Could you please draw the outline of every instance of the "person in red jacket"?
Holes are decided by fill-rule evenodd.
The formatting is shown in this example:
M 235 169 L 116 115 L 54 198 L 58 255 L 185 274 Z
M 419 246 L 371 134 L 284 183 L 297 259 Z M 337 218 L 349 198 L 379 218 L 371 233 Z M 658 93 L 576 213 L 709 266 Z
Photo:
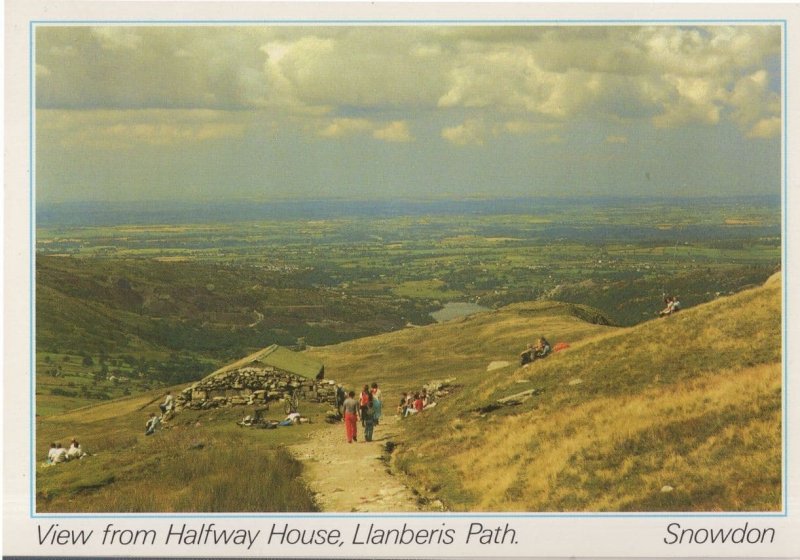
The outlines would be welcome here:
M 424 407 L 424 403 L 422 398 L 418 392 L 417 394 L 415 394 L 413 406 L 417 413 L 422 411 Z
M 359 403 L 360 411 L 360 415 L 363 428 L 365 424 L 364 416 L 365 418 L 365 412 L 368 405 L 371 392 L 368 384 L 365 384 L 360 395 Z

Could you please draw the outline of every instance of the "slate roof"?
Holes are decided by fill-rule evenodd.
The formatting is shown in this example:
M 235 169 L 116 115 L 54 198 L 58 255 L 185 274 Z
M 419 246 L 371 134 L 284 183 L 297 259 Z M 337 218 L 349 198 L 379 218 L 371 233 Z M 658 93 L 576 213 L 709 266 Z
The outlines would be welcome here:
M 323 364 L 302 353 L 293 351 L 287 348 L 274 344 L 233 363 L 227 365 L 215 371 L 207 377 L 211 377 L 247 366 L 260 364 L 274 367 L 278 369 L 310 379 L 316 379 L 324 369 Z

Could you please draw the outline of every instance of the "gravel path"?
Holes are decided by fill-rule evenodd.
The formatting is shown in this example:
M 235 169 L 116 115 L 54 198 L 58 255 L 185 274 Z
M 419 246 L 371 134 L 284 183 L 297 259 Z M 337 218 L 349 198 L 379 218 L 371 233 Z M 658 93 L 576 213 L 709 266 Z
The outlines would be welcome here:
M 400 419 L 395 415 L 382 417 L 380 425 L 375 427 L 373 441 L 368 443 L 363 441 L 363 428 L 358 425 L 358 441 L 351 444 L 346 443 L 344 423 L 330 425 L 309 435 L 308 439 L 289 448 L 304 465 L 304 479 L 316 496 L 317 503 L 324 512 L 397 512 L 420 511 L 417 498 L 403 483 L 401 478 L 391 474 L 385 460 L 385 444 L 394 439 L 400 428 Z

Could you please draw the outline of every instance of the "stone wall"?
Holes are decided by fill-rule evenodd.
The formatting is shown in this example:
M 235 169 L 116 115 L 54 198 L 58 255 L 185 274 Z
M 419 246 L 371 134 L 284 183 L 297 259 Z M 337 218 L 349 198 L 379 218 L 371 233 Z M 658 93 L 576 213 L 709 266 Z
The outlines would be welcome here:
M 283 400 L 286 395 L 298 390 L 299 403 L 308 402 L 328 403 L 335 407 L 336 383 L 332 380 L 313 380 L 269 366 L 246 366 L 201 381 L 183 390 L 176 398 L 176 408 L 205 409 L 241 405 L 258 405 Z

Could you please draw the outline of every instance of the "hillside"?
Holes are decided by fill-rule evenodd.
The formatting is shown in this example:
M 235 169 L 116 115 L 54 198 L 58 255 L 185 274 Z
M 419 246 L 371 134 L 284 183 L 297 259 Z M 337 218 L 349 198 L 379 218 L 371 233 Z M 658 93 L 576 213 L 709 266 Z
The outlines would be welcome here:
M 394 465 L 409 475 L 426 495 L 438 497 L 452 510 L 603 511 L 733 511 L 780 510 L 781 502 L 781 278 L 777 274 L 761 287 L 622 330 L 583 323 L 558 304 L 516 305 L 461 321 L 351 342 L 315 351 L 327 363 L 332 376 L 356 385 L 376 379 L 384 382 L 392 405 L 400 389 L 414 390 L 433 378 L 456 377 L 462 390 L 440 402 L 437 408 L 404 421 L 405 434 L 394 455 Z M 572 344 L 570 349 L 528 366 L 486 371 L 489 361 L 514 358 L 516 351 L 538 334 Z M 540 393 L 521 404 L 481 413 L 498 399 L 529 388 Z
M 225 361 L 266 345 L 264 341 L 292 345 L 302 336 L 311 344 L 328 344 L 375 333 L 402 328 L 409 320 L 430 322 L 428 307 L 406 300 L 352 296 L 348 297 L 318 285 L 312 270 L 301 269 L 284 272 L 263 267 L 201 262 L 163 262 L 145 259 L 131 259 L 60 257 L 38 255 L 36 262 L 36 289 L 37 347 L 39 351 L 76 355 L 87 353 L 167 355 L 171 353 L 191 353 L 198 357 Z
M 308 354 L 326 363 L 326 376 L 354 389 L 376 380 L 384 392 L 384 414 L 392 414 L 402 391 L 414 391 L 433 379 L 454 378 L 455 390 L 430 410 L 397 423 L 391 465 L 419 493 L 453 511 L 776 511 L 781 505 L 781 287 L 779 274 L 760 287 L 630 328 L 608 327 L 599 312 L 582 306 L 549 302 L 516 304 L 463 319 L 310 349 Z M 304 487 L 301 464 L 287 452 L 325 429 L 323 405 L 304 407 L 312 424 L 271 431 L 240 429 L 235 424 L 250 408 L 180 412 L 171 429 L 149 439 L 140 432 L 158 391 L 37 420 L 37 455 L 40 464 L 50 441 L 78 436 L 95 456 L 53 468 L 37 467 L 37 509 L 44 511 L 303 511 L 319 507 Z M 571 347 L 526 367 L 517 367 L 518 353 L 539 335 Z M 534 388 L 536 395 L 515 406 L 496 407 L 497 399 Z M 273 498 L 252 491 L 252 481 L 287 490 Z M 490 362 L 506 361 L 510 364 L 487 372 Z M 284 472 L 284 478 L 261 479 Z M 332 437 L 343 437 L 336 425 Z
M 314 500 L 301 479 L 302 465 L 289 454 L 285 446 L 305 437 L 321 424 L 295 426 L 280 430 L 243 429 L 236 424 L 248 412 L 240 408 L 197 412 L 186 410 L 175 416 L 164 429 L 149 437 L 144 435 L 144 426 L 149 414 L 158 412 L 157 403 L 163 400 L 163 391 L 159 390 L 37 419 L 36 442 L 36 507 L 38 512 L 217 512 L 316 511 Z M 50 466 L 44 465 L 50 441 L 66 444 L 76 436 L 89 456 L 81 460 Z M 323 406 L 306 407 L 305 412 L 319 421 L 324 413 Z M 277 407 L 267 415 L 271 419 L 281 419 L 286 415 Z

